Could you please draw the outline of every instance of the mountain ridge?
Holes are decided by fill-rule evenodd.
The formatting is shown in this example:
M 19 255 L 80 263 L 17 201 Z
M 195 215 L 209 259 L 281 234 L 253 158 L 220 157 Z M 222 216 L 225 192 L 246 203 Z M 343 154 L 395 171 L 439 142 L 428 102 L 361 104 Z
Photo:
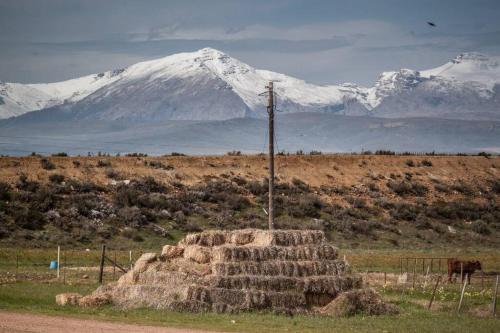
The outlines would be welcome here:
M 45 111 L 56 109 L 75 119 L 154 121 L 159 120 L 219 120 L 244 117 L 265 117 L 265 98 L 259 95 L 268 81 L 275 81 L 279 109 L 283 112 L 330 112 L 345 115 L 363 115 L 392 118 L 411 117 L 440 117 L 456 119 L 500 120 L 500 68 L 497 58 L 474 53 L 464 53 L 440 67 L 423 71 L 405 69 L 382 73 L 372 88 L 368 88 L 349 83 L 334 85 L 316 85 L 282 74 L 254 68 L 215 49 L 205 48 L 194 52 L 180 53 L 157 59 L 142 62 L 120 69 L 49 84 L 0 83 L 0 118 L 10 118 L 33 112 L 45 112 L 49 122 L 51 112 Z M 463 103 L 462 98 L 466 98 L 471 103 Z M 469 77 L 474 81 L 465 81 Z

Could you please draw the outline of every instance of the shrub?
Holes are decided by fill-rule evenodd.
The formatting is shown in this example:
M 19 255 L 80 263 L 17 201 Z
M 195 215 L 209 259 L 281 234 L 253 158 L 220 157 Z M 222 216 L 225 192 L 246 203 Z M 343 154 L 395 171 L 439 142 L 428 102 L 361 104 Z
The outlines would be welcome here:
M 10 200 L 11 196 L 11 195 L 10 191 L 12 190 L 11 186 L 7 183 L 3 182 L 0 181 L 0 200 L 5 201 L 6 201 Z
M 500 179 L 496 179 L 492 181 L 491 186 L 491 190 L 495 193 L 500 194 Z
M 19 179 L 17 183 L 17 188 L 24 191 L 32 192 L 36 192 L 38 189 L 40 185 L 38 182 L 34 181 L 29 181 L 26 175 L 20 175 Z
M 313 150 L 308 154 L 313 155 L 322 155 L 322 152 L 321 151 Z
M 177 152 L 173 152 L 172 151 L 171 156 L 186 156 L 186 154 Z
M 79 168 L 81 164 L 82 163 L 78 160 L 73 160 L 72 162 L 74 167 L 77 168 Z
M 404 196 L 412 194 L 418 196 L 423 196 L 428 192 L 428 188 L 424 185 L 416 181 L 403 181 L 399 182 L 393 181 L 389 181 L 387 184 L 388 187 L 397 194 L 401 196 Z
M 409 167 L 415 167 L 415 164 L 413 160 L 409 159 L 405 161 L 405 164 Z
M 379 192 L 380 190 L 377 184 L 372 182 L 368 184 L 368 187 L 370 191 L 375 192 Z
M 473 222 L 472 226 L 472 230 L 477 233 L 483 235 L 487 235 L 491 234 L 491 231 L 488 226 L 485 222 L 481 220 L 476 220 L 478 221 Z
M 437 183 L 434 187 L 436 191 L 444 193 L 450 193 L 451 191 L 449 187 L 445 184 Z
M 426 167 L 432 167 L 433 165 L 433 163 L 429 160 L 425 159 L 421 161 L 421 164 Z
M 304 182 L 301 180 L 297 178 L 293 178 L 292 181 L 293 186 L 303 192 L 309 192 L 309 185 Z
M 251 181 L 247 183 L 245 187 L 251 193 L 256 196 L 259 196 L 264 194 L 268 192 L 268 185 L 263 182 L 255 181 Z
M 367 207 L 367 203 L 365 199 L 361 198 L 351 197 L 347 197 L 346 200 L 348 202 L 352 205 L 353 208 L 357 208 L 360 209 L 365 208 Z
M 110 161 L 108 160 L 98 160 L 97 163 L 97 167 L 110 167 L 112 166 Z
M 134 228 L 138 228 L 146 224 L 147 220 L 144 214 L 142 214 L 141 210 L 137 207 L 133 206 L 135 207 L 125 207 L 118 210 L 118 217 L 128 226 Z
M 60 152 L 52 154 L 52 156 L 57 157 L 67 157 L 68 155 L 67 153 L 63 152 Z
M 121 177 L 120 173 L 115 170 L 111 168 L 107 168 L 105 172 L 106 176 L 111 179 L 117 180 L 121 179 Z
M 226 153 L 228 154 L 226 155 L 231 156 L 241 156 L 241 151 L 238 151 L 234 150 Z
M 390 214 L 393 218 L 401 220 L 412 221 L 416 220 L 417 217 L 419 213 L 419 208 L 416 206 L 411 204 L 405 203 L 396 203 L 392 209 L 390 210 Z
M 289 215 L 298 218 L 306 217 L 311 217 L 316 218 L 320 217 L 320 211 L 324 205 L 322 201 L 317 196 L 313 195 L 307 195 L 299 199 L 298 203 L 292 203 L 287 206 L 287 211 Z
M 51 174 L 49 177 L 49 181 L 56 184 L 60 184 L 64 181 L 65 177 L 63 175 L 59 174 Z
M 174 168 L 173 166 L 164 164 L 160 161 L 156 161 L 152 160 L 154 161 L 144 161 L 145 166 L 149 166 L 155 169 L 169 170 L 173 170 Z
M 461 180 L 459 180 L 451 186 L 451 189 L 463 194 L 469 196 L 474 194 L 474 191 L 471 186 L 470 186 L 463 181 Z
M 41 167 L 46 170 L 52 170 L 56 168 L 56 166 L 49 160 L 45 158 L 44 158 L 40 160 Z

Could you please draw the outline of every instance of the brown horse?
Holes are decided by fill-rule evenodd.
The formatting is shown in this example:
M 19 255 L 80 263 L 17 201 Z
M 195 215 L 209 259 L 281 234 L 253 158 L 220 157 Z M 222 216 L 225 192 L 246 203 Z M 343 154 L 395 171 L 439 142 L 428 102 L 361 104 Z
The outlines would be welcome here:
M 467 276 L 468 282 L 470 285 L 470 279 L 472 274 L 477 270 L 482 270 L 482 267 L 480 261 L 461 261 L 457 259 L 453 258 L 454 259 L 448 259 L 448 282 L 451 282 L 452 277 L 454 273 L 458 274 L 462 273 L 461 280 L 462 284 L 465 276 Z

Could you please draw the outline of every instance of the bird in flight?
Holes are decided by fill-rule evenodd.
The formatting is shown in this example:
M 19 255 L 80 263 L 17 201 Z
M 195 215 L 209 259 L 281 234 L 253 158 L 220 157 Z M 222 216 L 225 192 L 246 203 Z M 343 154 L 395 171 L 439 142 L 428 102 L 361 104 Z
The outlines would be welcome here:
M 432 22 L 428 21 L 427 24 L 432 27 L 436 27 L 436 24 Z

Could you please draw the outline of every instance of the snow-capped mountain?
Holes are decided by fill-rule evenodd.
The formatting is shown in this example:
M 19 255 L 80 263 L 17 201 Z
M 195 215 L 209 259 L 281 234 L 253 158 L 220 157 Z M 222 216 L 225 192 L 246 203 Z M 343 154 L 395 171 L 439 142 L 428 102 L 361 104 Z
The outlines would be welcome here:
M 235 118 L 265 116 L 265 97 L 259 95 L 270 80 L 276 81 L 275 86 L 278 97 L 278 110 L 289 113 L 309 111 L 337 113 L 343 115 L 366 115 L 393 118 L 418 117 L 430 117 L 464 119 L 500 119 L 500 58 L 490 57 L 475 53 L 463 54 L 446 64 L 437 68 L 420 72 L 408 69 L 383 73 L 373 87 L 367 88 L 350 83 L 324 86 L 316 85 L 282 74 L 253 68 L 217 50 L 206 48 L 195 52 L 177 54 L 155 60 L 138 63 L 127 68 L 56 83 L 36 84 L 0 83 L 0 119 L 21 115 L 30 111 L 44 110 L 28 114 L 28 118 L 40 120 L 47 119 L 52 120 L 62 117 L 66 119 L 131 120 L 136 121 L 180 120 L 221 120 Z

